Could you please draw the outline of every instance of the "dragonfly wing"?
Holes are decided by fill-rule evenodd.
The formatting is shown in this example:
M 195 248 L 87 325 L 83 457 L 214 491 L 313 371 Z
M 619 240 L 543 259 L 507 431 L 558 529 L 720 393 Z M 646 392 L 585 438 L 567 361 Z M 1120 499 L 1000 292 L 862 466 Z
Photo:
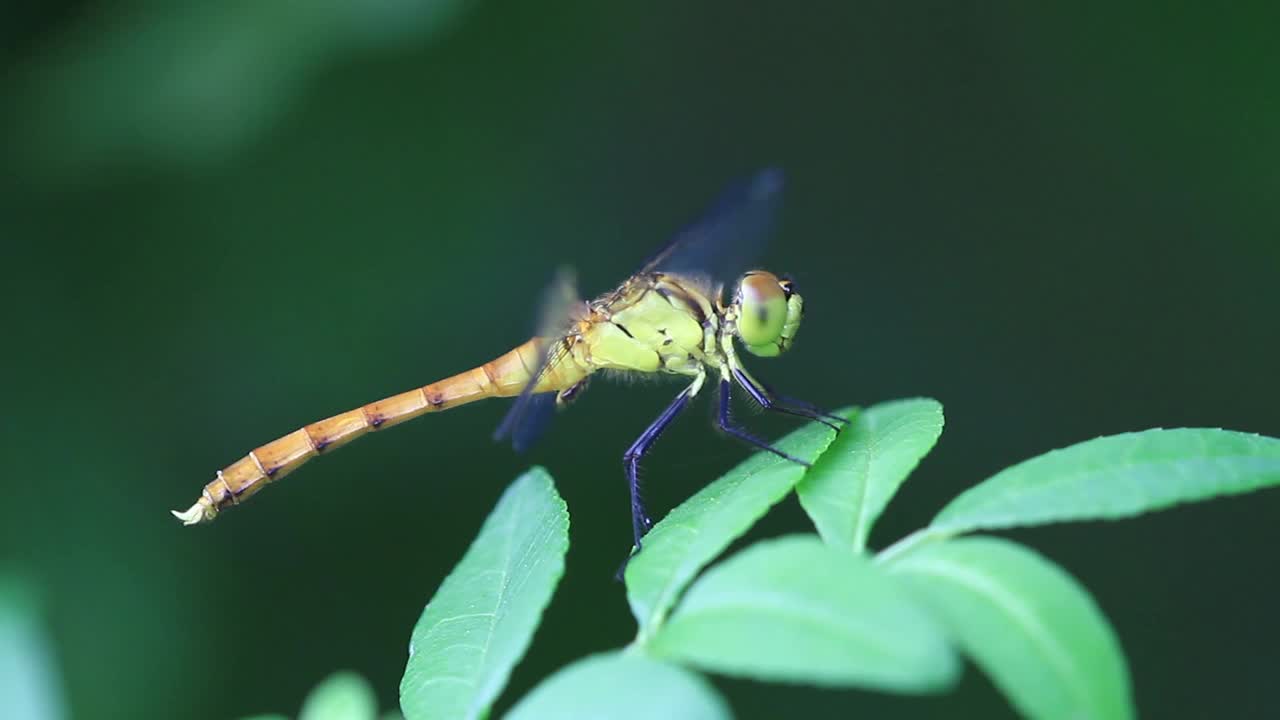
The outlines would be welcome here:
M 556 393 L 551 392 L 539 393 L 532 392 L 541 376 L 553 363 L 556 358 L 556 353 L 544 353 L 544 359 L 538 370 L 513 403 L 494 434 L 494 440 L 500 442 L 510 440 L 514 450 L 521 453 L 527 451 L 547 429 L 554 414 Z
M 529 382 L 518 396 L 494 433 L 494 441 L 510 441 L 517 452 L 525 452 L 546 429 L 554 414 L 556 393 L 535 393 L 534 390 L 542 376 L 569 351 L 565 340 L 584 305 L 578 296 L 572 271 L 562 268 L 543 296 L 536 332 L 540 347 L 540 364 L 531 374 Z
M 705 275 L 716 281 L 730 281 L 745 270 L 753 269 L 775 224 L 784 185 L 784 175 L 778 168 L 768 168 L 731 184 L 702 216 L 675 235 L 670 242 L 647 261 L 640 272 L 644 273 L 661 271 L 679 274 Z
M 495 432 L 494 439 L 501 442 L 509 439 L 514 450 L 519 453 L 524 453 L 539 439 L 549 426 L 555 410 L 555 393 L 535 394 L 526 390 L 516 400 Z

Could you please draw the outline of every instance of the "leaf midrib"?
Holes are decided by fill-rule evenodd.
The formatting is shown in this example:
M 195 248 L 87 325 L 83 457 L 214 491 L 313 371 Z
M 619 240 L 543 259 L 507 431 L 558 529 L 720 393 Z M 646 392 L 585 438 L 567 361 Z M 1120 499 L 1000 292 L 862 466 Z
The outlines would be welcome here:
M 1103 466 L 1064 472 L 1042 481 L 1023 481 L 1000 489 L 1000 493 L 976 506 L 979 510 L 989 507 L 994 499 L 1003 504 L 1021 501 L 1047 490 L 1053 490 L 1062 485 L 1087 482 L 1106 475 L 1131 473 L 1136 469 L 1146 469 L 1157 473 L 1164 466 L 1178 466 L 1186 463 L 1211 461 L 1216 462 L 1262 461 L 1275 464 L 1275 472 L 1280 472 L 1280 459 L 1254 454 L 1244 455 L 1185 456 L 1179 458 L 1123 463 L 1110 463 Z M 982 521 L 975 523 L 964 516 L 971 510 L 960 505 L 960 523 L 948 518 L 946 509 L 930 524 L 931 528 L 959 532 L 985 527 L 1006 527 L 1018 525 L 1001 519 L 998 524 Z M 1173 496 L 1162 500 L 1158 507 L 1213 498 L 1239 488 L 1250 489 L 1265 483 L 1247 474 L 1248 484 L 1215 483 L 1207 494 L 1190 496 Z M 1027 522 L 1041 521 L 1044 517 L 1065 519 L 1079 516 L 1090 517 L 1099 513 L 1091 510 L 1043 515 Z M 1142 512 L 1150 504 L 1144 504 L 1126 514 Z M 1233 469 L 1232 479 L 1241 479 L 1241 474 Z M 998 478 L 998 474 L 984 482 L 990 482 Z M 1138 481 L 1137 486 L 1142 487 L 1148 483 Z M 957 500 L 965 499 L 964 493 Z M 981 483 L 973 489 L 982 488 Z
M 1076 698 L 1077 706 L 1086 706 L 1092 696 L 1083 678 L 1074 671 L 1074 664 L 1063 648 L 1041 624 L 1036 622 L 1036 613 L 1016 596 L 986 575 L 964 565 L 937 558 L 926 559 L 916 558 L 903 568 L 903 572 L 918 573 L 949 580 L 980 595 L 990 598 L 997 607 L 1003 608 L 1016 624 L 1026 630 L 1026 635 L 1045 658 L 1049 667 L 1056 669 L 1058 675 L 1064 679 L 1064 686 Z
M 838 613 L 826 606 L 809 604 L 806 597 L 765 591 L 753 590 L 744 592 L 703 591 L 708 597 L 699 597 L 695 602 L 700 603 L 693 608 L 684 605 L 673 619 L 672 623 L 710 613 L 742 611 L 748 613 L 771 612 L 781 617 L 798 620 L 800 624 L 815 627 L 821 634 L 829 634 L 833 628 L 838 628 L 842 636 L 877 650 L 884 655 L 909 664 L 918 664 L 919 656 L 894 651 L 902 644 L 889 637 L 878 637 L 874 634 L 859 634 L 859 628 L 874 627 L 867 623 L 856 624 L 849 622 L 849 618 Z

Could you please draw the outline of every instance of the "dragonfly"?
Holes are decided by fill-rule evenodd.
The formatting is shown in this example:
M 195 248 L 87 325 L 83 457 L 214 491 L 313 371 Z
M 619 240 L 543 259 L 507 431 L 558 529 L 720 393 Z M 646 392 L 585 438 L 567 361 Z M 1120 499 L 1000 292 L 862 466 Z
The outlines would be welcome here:
M 315 422 L 250 451 L 246 456 L 218 471 L 189 510 L 171 512 L 186 525 L 211 522 L 225 509 L 241 503 L 311 460 L 370 432 L 383 430 L 411 419 L 493 397 L 515 397 L 515 401 L 495 433 L 495 440 L 509 440 L 518 451 L 527 448 L 546 425 L 547 417 L 580 397 L 593 375 L 614 373 L 676 376 L 688 383 L 622 455 L 629 494 L 635 553 L 653 524 L 640 493 L 639 464 L 661 435 L 711 381 L 717 384 L 716 424 L 722 433 L 800 465 L 809 465 L 739 426 L 729 414 L 735 385 L 761 408 L 820 422 L 838 432 L 847 420 L 806 402 L 783 396 L 754 377 L 744 366 L 737 346 L 762 359 L 777 356 L 792 348 L 805 308 L 793 279 L 752 267 L 773 227 L 785 181 L 779 169 L 765 169 L 730 185 L 704 214 L 675 235 L 634 274 L 612 290 L 589 301 L 579 301 L 570 276 L 563 272 L 548 292 L 536 336 L 495 359 L 451 377 Z M 736 277 L 726 292 L 725 277 Z

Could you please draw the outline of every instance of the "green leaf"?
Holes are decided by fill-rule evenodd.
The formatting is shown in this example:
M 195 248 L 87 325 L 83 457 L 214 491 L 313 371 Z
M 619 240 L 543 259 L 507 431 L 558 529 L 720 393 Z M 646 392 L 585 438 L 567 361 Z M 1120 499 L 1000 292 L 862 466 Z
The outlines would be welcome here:
M 660 624 L 682 590 L 704 565 L 713 559 L 788 493 L 803 475 L 805 468 L 767 452 L 760 451 L 674 509 L 648 532 L 643 540 L 643 549 L 629 562 L 625 576 L 630 607 L 640 626 L 640 638 L 645 638 Z M 811 423 L 783 437 L 776 447 L 811 463 L 827 448 L 836 433 L 820 423 Z
M 358 674 L 348 671 L 340 671 L 328 677 L 307 696 L 299 715 L 299 720 L 375 720 L 377 716 L 377 702 L 375 694 L 368 682 Z
M 57 720 L 66 716 L 61 679 L 55 662 L 52 645 L 44 629 L 36 595 L 27 584 L 6 575 L 0 575 L 0 708 L 4 717 L 37 720 Z
M 804 535 L 757 543 L 709 570 L 692 586 L 668 622 L 654 636 L 646 649 L 655 656 L 690 664 L 709 671 L 758 679 L 828 686 L 853 686 L 914 693 L 940 690 L 954 683 L 960 666 L 942 630 L 894 579 L 864 558 L 822 543 L 816 536 Z
M 729 720 L 732 716 L 727 705 L 710 684 L 695 673 L 634 654 L 608 653 L 582 659 L 560 670 L 539 684 L 512 709 L 505 720 L 559 720 L 563 718 L 589 718 L 601 720 Z
M 960 646 L 984 670 L 1020 713 L 1032 718 L 1089 718 L 1100 720 L 1135 716 L 1128 673 L 1122 650 L 1110 625 L 1085 589 L 1063 570 L 1029 549 L 1007 540 L 977 536 L 924 546 L 888 564 L 888 569 L 901 577 L 950 629 Z
M 547 471 L 535 467 L 511 484 L 485 522 L 481 532 L 426 607 L 413 632 L 408 663 L 400 687 L 402 712 L 411 720 L 434 718 L 483 718 L 508 679 L 512 668 L 524 653 L 564 570 L 564 556 L 568 547 L 568 513 Z
M 880 404 L 857 414 L 797 486 L 796 490 L 801 504 L 827 543 L 862 553 L 871 528 L 902 483 L 935 444 L 943 428 L 942 406 L 932 399 L 918 398 Z
M 1012 466 L 958 496 L 939 513 L 929 528 L 935 534 L 952 534 L 977 529 L 990 529 L 1073 520 L 1122 518 L 1180 503 L 1245 492 L 1280 483 L 1280 440 L 1252 434 L 1212 429 L 1148 430 L 1099 438 L 1048 453 Z

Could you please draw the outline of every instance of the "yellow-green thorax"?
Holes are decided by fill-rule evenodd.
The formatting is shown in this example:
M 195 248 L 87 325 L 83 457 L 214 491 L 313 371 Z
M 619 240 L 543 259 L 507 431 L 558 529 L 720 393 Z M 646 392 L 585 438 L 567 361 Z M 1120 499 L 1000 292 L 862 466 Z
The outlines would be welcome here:
M 598 370 L 649 373 L 666 373 L 697 377 L 709 370 L 744 372 L 732 346 L 736 337 L 750 353 L 768 358 L 785 352 L 793 341 L 803 315 L 803 302 L 790 280 L 759 270 L 749 272 L 738 281 L 729 304 L 721 302 L 722 288 L 697 277 L 657 272 L 634 276 L 616 290 L 591 301 L 573 330 L 564 340 L 568 350 L 561 361 L 585 377 Z
M 634 277 L 617 290 L 590 303 L 590 313 L 580 324 L 579 341 L 574 344 L 574 354 L 579 363 L 592 370 L 614 370 L 651 373 L 661 372 L 695 376 L 704 362 L 716 354 L 715 336 L 719 326 L 718 308 L 712 294 L 700 282 L 680 276 L 655 273 Z

